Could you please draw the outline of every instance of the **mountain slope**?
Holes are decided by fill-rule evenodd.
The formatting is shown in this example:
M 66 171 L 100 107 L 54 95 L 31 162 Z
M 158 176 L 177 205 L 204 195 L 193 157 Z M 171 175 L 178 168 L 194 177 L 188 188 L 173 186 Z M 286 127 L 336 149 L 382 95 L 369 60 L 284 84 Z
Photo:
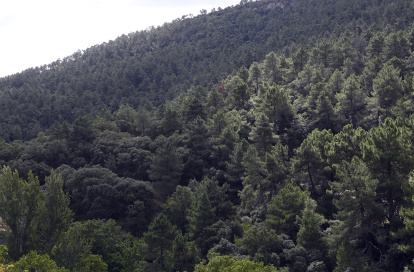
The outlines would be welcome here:
M 314 1 L 296 0 L 294 1 L 263 1 L 251 2 L 243 1 L 240 5 L 206 14 L 201 14 L 193 18 L 181 18 L 157 28 L 124 35 L 110 42 L 79 51 L 68 57 L 38 68 L 31 68 L 21 73 L 0 80 L 0 102 L 3 109 L 0 118 L 2 137 L 7 140 L 32 138 L 40 131 L 48 127 L 56 121 L 72 121 L 85 114 L 97 115 L 102 109 L 117 110 L 121 104 L 135 107 L 148 103 L 155 105 L 173 99 L 193 86 L 202 86 L 208 90 L 228 74 L 242 66 L 248 67 L 254 61 L 261 60 L 270 51 L 289 53 L 301 46 L 313 45 L 320 38 L 337 36 L 346 29 L 361 32 L 365 29 L 379 29 L 387 25 L 397 30 L 410 25 L 413 17 L 409 1 L 379 1 L 375 0 L 355 1 L 334 0 Z

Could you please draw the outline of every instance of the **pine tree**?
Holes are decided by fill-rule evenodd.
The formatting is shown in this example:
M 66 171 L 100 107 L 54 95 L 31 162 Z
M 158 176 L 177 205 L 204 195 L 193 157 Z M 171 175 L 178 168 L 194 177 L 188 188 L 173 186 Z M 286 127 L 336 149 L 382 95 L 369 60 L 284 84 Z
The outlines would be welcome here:
M 152 181 L 157 183 L 160 190 L 165 193 L 166 192 L 174 191 L 176 186 L 180 180 L 182 175 L 183 167 L 184 167 L 182 157 L 178 151 L 172 138 L 166 140 L 164 136 L 164 143 L 156 151 L 154 155 L 150 166 L 150 170 L 148 171 L 149 177 Z
M 402 81 L 400 77 L 400 71 L 392 66 L 390 65 L 385 65 L 381 70 L 373 81 L 373 85 L 374 95 L 376 99 L 380 117 L 391 117 L 391 107 L 395 105 L 398 99 L 402 98 L 403 92 L 403 88 Z
M 255 85 L 255 90 L 256 94 L 258 93 L 259 85 L 262 74 L 261 68 L 260 68 L 258 63 L 256 62 L 252 62 L 254 63 L 250 66 L 249 73 L 249 80 L 252 81 Z
M 253 142 L 259 152 L 260 156 L 264 157 L 264 156 L 269 150 L 272 145 L 276 143 L 277 137 L 273 132 L 273 124 L 269 123 L 269 119 L 266 115 L 262 113 L 258 113 L 256 117 L 255 123 L 253 127 L 249 136 L 249 140 Z
M 204 228 L 209 226 L 214 223 L 216 218 L 215 215 L 215 211 L 210 202 L 210 200 L 206 191 L 202 191 L 197 197 L 191 208 L 190 213 L 188 217 L 189 223 L 189 231 L 191 240 L 196 240 L 199 235 L 203 230 Z
M 144 240 L 148 247 L 148 253 L 150 258 L 154 260 L 158 264 L 158 269 L 162 271 L 165 267 L 165 258 L 167 251 L 171 250 L 173 241 L 177 234 L 177 230 L 168 220 L 165 215 L 161 213 L 152 221 L 148 228 L 148 231 L 144 233 Z
M 278 83 L 280 77 L 278 68 L 277 57 L 275 53 L 273 52 L 269 52 L 271 53 L 267 54 L 264 62 L 265 68 L 265 72 L 267 76 L 271 81 L 273 83 Z
M 307 198 L 305 201 L 305 206 L 302 215 L 302 217 L 298 217 L 300 226 L 299 230 L 297 234 L 297 244 L 303 247 L 308 250 L 313 249 L 321 249 L 323 250 L 325 246 L 322 238 L 321 229 L 321 225 L 326 222 L 325 218 L 321 215 L 315 212 L 317 204 L 313 199 Z
M 295 238 L 298 230 L 299 230 L 298 226 L 296 223 L 296 216 L 302 217 L 302 213 L 305 207 L 306 199 L 308 199 L 310 195 L 308 191 L 302 191 L 299 187 L 294 185 L 288 182 L 272 199 L 270 204 L 268 206 L 268 213 L 266 217 L 266 222 L 268 226 L 276 230 L 277 234 L 283 233 L 288 234 L 291 238 Z
M 336 112 L 340 118 L 342 124 L 351 123 L 354 128 L 358 126 L 363 115 L 366 107 L 368 97 L 361 88 L 355 75 L 351 75 L 345 82 L 341 92 L 336 95 L 336 98 L 338 102 L 335 108 Z
M 375 127 L 371 129 L 366 139 L 361 143 L 362 149 L 363 159 L 372 170 L 372 172 L 379 181 L 377 192 L 378 201 L 386 204 L 387 211 L 386 215 L 392 229 L 398 227 L 401 223 L 401 218 L 398 214 L 404 198 L 403 187 L 408 185 L 408 175 L 414 166 L 413 149 L 412 143 L 410 139 L 410 133 L 406 127 L 399 126 L 397 121 L 387 118 L 379 127 Z
M 177 271 L 193 271 L 195 265 L 200 262 L 200 250 L 196 246 L 194 242 L 188 241 L 187 236 L 180 233 L 178 233 L 173 241 L 171 250 L 167 252 L 165 261 L 167 270 L 166 271 L 174 272 Z

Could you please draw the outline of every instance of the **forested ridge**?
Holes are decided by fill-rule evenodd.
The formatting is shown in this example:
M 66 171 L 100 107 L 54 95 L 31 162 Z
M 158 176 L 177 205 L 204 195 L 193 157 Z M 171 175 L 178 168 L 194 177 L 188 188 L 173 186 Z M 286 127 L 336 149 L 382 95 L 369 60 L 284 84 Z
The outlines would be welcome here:
M 78 52 L 62 60 L 0 79 L 1 127 L 0 160 L 3 167 L 0 177 L 0 215 L 5 232 L 1 230 L 0 271 L 139 271 L 409 271 L 414 268 L 414 101 L 414 4 L 410 1 L 389 1 L 293 0 L 289 1 L 243 1 L 237 6 L 183 17 L 159 27 L 122 36 L 113 41 Z

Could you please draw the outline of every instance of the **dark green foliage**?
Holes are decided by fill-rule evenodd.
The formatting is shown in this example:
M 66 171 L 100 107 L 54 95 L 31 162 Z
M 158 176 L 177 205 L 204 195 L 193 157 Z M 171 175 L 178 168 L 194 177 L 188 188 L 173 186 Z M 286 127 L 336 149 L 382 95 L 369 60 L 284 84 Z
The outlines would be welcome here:
M 62 174 L 65 180 L 65 188 L 68 193 L 71 200 L 70 206 L 75 214 L 75 219 L 79 220 L 92 219 L 119 219 L 123 227 L 134 234 L 142 233 L 151 220 L 155 208 L 154 197 L 155 193 L 151 185 L 145 182 L 135 180 L 128 178 L 119 178 L 108 169 L 97 167 L 91 168 L 83 168 L 78 170 L 70 169 L 58 169 Z
M 244 267 L 267 269 L 269 264 L 295 271 L 401 271 L 412 266 L 412 186 L 409 175 L 414 169 L 412 141 L 414 130 L 413 77 L 413 6 L 411 1 L 338 1 L 242 1 L 240 5 L 194 16 L 185 16 L 157 28 L 121 36 L 113 41 L 78 52 L 62 60 L 0 80 L 0 163 L 5 165 L 0 193 L 2 225 L 9 231 L 0 233 L 7 243 L 10 261 L 34 250 L 49 254 L 58 266 L 75 271 L 192 271 L 197 263 L 206 258 L 209 251 L 253 260 L 236 262 Z M 232 257 L 210 256 L 210 263 L 196 269 L 221 269 L 224 261 L 233 268 L 236 263 Z M 32 255 L 35 260 L 48 260 L 46 255 Z

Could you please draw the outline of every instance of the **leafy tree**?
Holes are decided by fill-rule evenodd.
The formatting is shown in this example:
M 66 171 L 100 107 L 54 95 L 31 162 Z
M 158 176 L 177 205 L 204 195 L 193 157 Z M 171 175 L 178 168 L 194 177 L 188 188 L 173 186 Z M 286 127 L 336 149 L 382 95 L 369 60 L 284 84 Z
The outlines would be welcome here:
M 246 83 L 242 83 L 238 85 L 231 91 L 231 99 L 232 103 L 237 110 L 246 108 L 247 101 L 249 100 L 250 96 L 249 92 L 248 91 L 248 87 Z
M 239 238 L 236 238 L 236 243 L 241 246 L 243 251 L 245 251 L 249 256 L 253 257 L 255 261 L 261 261 L 267 264 L 272 264 L 279 267 L 280 258 L 279 256 L 282 251 L 282 242 L 280 238 L 274 229 L 270 229 L 264 224 L 254 224 L 244 223 L 243 227 L 244 231 L 243 237 Z
M 12 172 L 11 167 L 3 167 L 0 176 L 0 190 L 1 194 L 0 203 L 0 216 L 4 225 L 6 226 L 7 230 L 6 238 L 9 255 L 13 260 L 17 260 L 22 256 L 28 253 L 35 245 L 37 238 L 37 230 L 39 222 L 40 209 L 44 202 L 44 197 L 39 188 L 39 180 L 30 173 L 27 181 L 20 178 L 17 171 Z
M 225 173 L 226 178 L 231 186 L 237 189 L 242 189 L 242 179 L 245 170 L 243 164 L 243 158 L 246 151 L 249 146 L 249 144 L 246 139 L 242 139 L 235 147 L 231 155 L 230 156 L 230 160 L 226 165 L 226 175 Z
M 20 271 L 33 271 L 46 272 L 50 271 L 63 272 L 69 272 L 70 270 L 62 267 L 58 267 L 56 263 L 46 254 L 42 255 L 39 254 L 35 251 L 30 251 L 29 253 L 21 257 L 18 261 L 13 264 L 13 270 Z M 108 271 L 105 269 L 101 270 L 102 271 Z M 89 271 L 94 271 L 92 270 L 86 270 Z
M 270 186 L 267 186 L 265 179 L 265 170 L 263 166 L 263 163 L 259 157 L 256 149 L 253 145 L 249 145 L 243 157 L 242 164 L 245 170 L 244 176 L 242 177 L 243 183 L 243 189 L 239 193 L 240 198 L 241 202 L 240 207 L 242 213 L 247 214 L 251 213 L 254 211 L 261 210 L 263 206 L 262 205 L 268 201 L 266 194 L 266 190 Z
M 331 131 L 327 130 L 322 130 L 314 129 L 295 151 L 295 156 L 292 160 L 292 166 L 295 171 L 295 177 L 300 183 L 307 184 L 312 192 L 317 194 L 322 193 L 327 185 L 327 180 L 332 179 L 332 172 L 325 156 L 324 148 L 325 144 L 331 141 L 333 136 Z
M 270 186 L 275 189 L 279 189 L 282 185 L 285 180 L 286 179 L 290 169 L 288 160 L 289 156 L 288 151 L 288 147 L 279 142 L 274 146 L 273 146 L 270 152 L 266 153 L 265 167 L 267 174 L 267 178 L 272 185 Z
M 274 133 L 280 134 L 285 133 L 290 126 L 293 121 L 294 117 L 294 111 L 286 91 L 282 88 L 276 87 L 271 87 L 265 91 L 263 102 L 260 107 L 267 116 L 269 118 L 269 122 L 273 124 L 273 129 Z
M 69 203 L 70 201 L 68 197 L 63 191 L 63 181 L 62 176 L 58 174 L 53 170 L 52 170 L 49 177 L 46 178 L 45 187 L 45 203 L 43 213 L 40 218 L 40 237 L 43 249 L 46 253 L 50 253 L 53 247 L 59 240 L 62 234 L 67 231 L 72 221 L 73 214 L 69 207 Z
M 285 271 L 282 269 L 278 269 L 271 265 L 266 266 L 262 263 L 258 263 L 251 261 L 247 259 L 237 260 L 234 259 L 230 256 L 221 256 L 217 254 L 209 254 L 209 260 L 208 264 L 202 263 L 198 264 L 195 268 L 195 272 L 217 272 L 221 271 L 238 272 L 246 271 L 257 272 L 268 272 Z

